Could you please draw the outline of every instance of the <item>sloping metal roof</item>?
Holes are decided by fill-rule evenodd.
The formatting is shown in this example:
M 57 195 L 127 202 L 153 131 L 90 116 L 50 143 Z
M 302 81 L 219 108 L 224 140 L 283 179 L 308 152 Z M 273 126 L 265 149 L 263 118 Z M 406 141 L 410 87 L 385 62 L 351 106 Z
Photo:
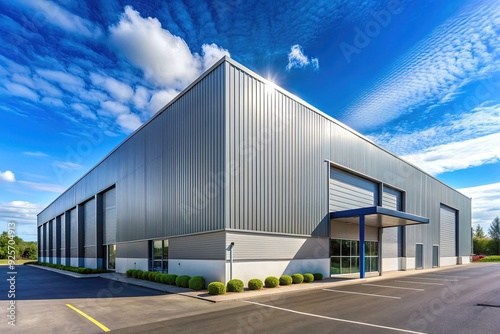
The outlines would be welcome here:
M 330 219 L 334 221 L 342 221 L 340 222 L 359 224 L 359 216 L 365 216 L 365 225 L 382 228 L 420 224 L 428 224 L 430 219 L 419 216 L 378 206 L 374 206 L 372 207 L 368 207 L 332 212 L 330 214 Z

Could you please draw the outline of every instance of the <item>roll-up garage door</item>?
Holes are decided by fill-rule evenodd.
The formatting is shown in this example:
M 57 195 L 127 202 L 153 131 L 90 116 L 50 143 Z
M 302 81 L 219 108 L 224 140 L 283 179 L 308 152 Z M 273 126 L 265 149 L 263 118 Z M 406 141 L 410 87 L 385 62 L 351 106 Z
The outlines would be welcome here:
M 383 259 L 395 259 L 397 260 L 390 260 L 382 261 L 384 271 L 398 270 L 398 264 L 397 259 L 401 252 L 401 242 L 400 238 L 402 227 L 391 227 L 389 228 L 384 228 L 382 232 L 382 255 Z M 402 192 L 386 186 L 383 187 L 382 202 L 383 207 L 398 211 L 402 211 Z
M 330 185 L 329 190 L 330 194 L 330 211 L 340 211 L 373 206 L 378 204 L 378 186 L 376 183 L 335 168 L 331 168 L 330 175 Z
M 451 257 L 456 256 L 456 210 L 453 209 L 444 205 L 441 205 L 440 210 L 440 257 Z

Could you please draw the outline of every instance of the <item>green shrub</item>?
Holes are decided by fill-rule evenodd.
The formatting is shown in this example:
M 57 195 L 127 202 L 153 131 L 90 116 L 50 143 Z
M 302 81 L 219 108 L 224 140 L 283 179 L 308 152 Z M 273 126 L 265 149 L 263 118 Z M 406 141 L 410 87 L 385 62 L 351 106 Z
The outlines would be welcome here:
M 146 278 L 150 281 L 154 281 L 154 277 L 156 273 L 154 272 L 148 272 L 148 278 Z
M 181 275 L 183 276 L 178 276 L 176 279 L 176 285 L 179 287 L 188 288 L 189 286 L 189 281 L 191 278 L 190 276 L 186 275 Z
M 221 282 L 210 282 L 212 283 L 208 284 L 208 290 L 209 294 L 214 295 L 219 295 L 227 293 L 226 292 L 226 290 L 225 285 Z
M 149 272 L 145 271 L 143 271 L 140 273 L 140 277 L 137 278 L 141 279 L 146 280 L 148 279 Z
M 165 284 L 167 284 L 167 276 L 168 278 L 167 274 L 161 274 L 160 277 L 160 283 Z
M 291 276 L 287 275 L 282 275 L 279 280 L 279 284 L 282 286 L 291 285 L 293 281 Z
M 126 271 L 126 276 L 129 277 L 133 277 L 133 274 L 135 270 L 134 269 L 130 269 Z
M 244 284 L 242 280 L 237 279 L 233 279 L 227 282 L 227 291 L 230 292 L 242 292 L 244 289 Z
M 313 276 L 314 276 L 314 280 L 322 280 L 323 278 L 323 274 L 321 273 L 314 273 Z
M 134 270 L 132 274 L 133 274 L 133 278 L 140 278 L 142 273 L 142 270 Z
M 163 274 L 159 272 L 158 272 L 154 274 L 153 277 L 154 282 L 161 283 L 161 277 Z
M 304 280 L 304 276 L 302 274 L 296 273 L 291 275 L 292 279 L 292 283 L 295 284 L 301 284 Z
M 259 279 L 250 279 L 248 283 L 248 286 L 249 290 L 258 290 L 262 289 L 263 285 L 263 282 Z
M 200 290 L 204 288 L 205 286 L 205 281 L 204 277 L 200 276 L 193 276 L 188 282 L 188 287 L 191 289 L 196 290 Z
M 278 286 L 279 284 L 279 280 L 278 278 L 273 276 L 270 276 L 266 278 L 264 282 L 266 287 L 269 288 L 274 288 Z
M 176 280 L 178 276 L 174 274 L 167 274 L 166 283 L 167 284 L 172 285 L 176 285 Z
M 303 274 L 303 281 L 306 283 L 310 283 L 314 281 L 314 275 L 310 273 L 307 273 Z

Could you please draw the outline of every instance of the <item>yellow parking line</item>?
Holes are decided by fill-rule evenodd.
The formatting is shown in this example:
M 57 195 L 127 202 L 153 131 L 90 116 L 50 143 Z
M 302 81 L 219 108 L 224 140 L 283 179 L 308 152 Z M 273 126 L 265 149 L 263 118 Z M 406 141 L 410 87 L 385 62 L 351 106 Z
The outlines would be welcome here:
M 66 304 L 69 308 L 73 309 L 73 310 L 89 320 L 102 329 L 103 331 L 108 332 L 111 330 L 96 320 L 85 313 L 81 311 L 75 307 L 70 304 Z

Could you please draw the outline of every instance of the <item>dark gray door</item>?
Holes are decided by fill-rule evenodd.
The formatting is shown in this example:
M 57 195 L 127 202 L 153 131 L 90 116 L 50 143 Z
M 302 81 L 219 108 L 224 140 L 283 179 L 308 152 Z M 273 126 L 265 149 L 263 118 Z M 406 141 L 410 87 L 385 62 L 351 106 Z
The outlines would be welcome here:
M 415 263 L 416 269 L 422 269 L 423 267 L 423 244 L 416 244 L 416 256 Z
M 439 265 L 439 246 L 435 245 L 433 245 L 432 263 L 433 268 L 434 267 L 438 267 Z

